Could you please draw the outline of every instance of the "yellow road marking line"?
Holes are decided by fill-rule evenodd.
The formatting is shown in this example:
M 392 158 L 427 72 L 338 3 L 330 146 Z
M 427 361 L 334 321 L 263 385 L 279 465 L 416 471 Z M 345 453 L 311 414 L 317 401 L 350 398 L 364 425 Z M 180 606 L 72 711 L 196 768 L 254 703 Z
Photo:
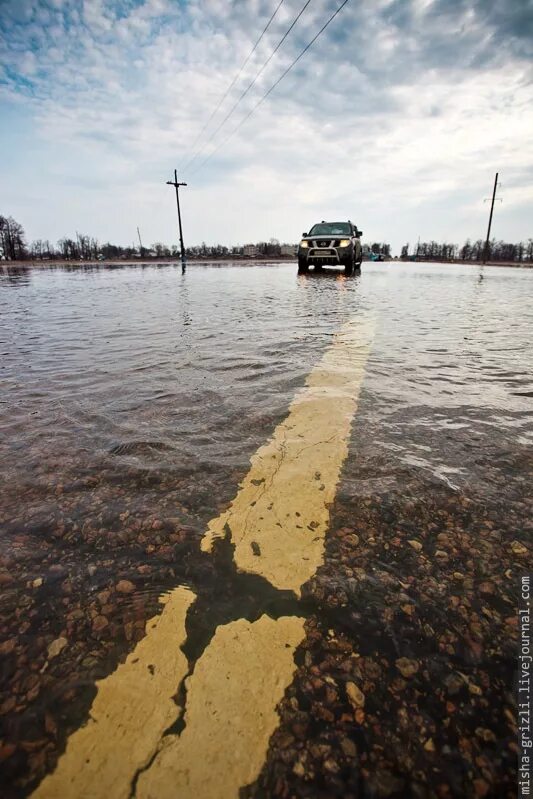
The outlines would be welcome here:
M 237 799 L 240 788 L 256 779 L 266 756 L 269 738 L 279 722 L 275 708 L 295 673 L 294 652 L 304 635 L 304 619 L 286 616 L 275 621 L 265 616 L 253 623 L 241 620 L 218 628 L 187 681 L 186 726 L 180 735 L 162 735 L 179 714 L 172 698 L 187 672 L 187 662 L 179 646 L 185 641 L 185 616 L 195 594 L 179 587 L 169 594 L 163 614 L 147 624 L 147 634 L 121 667 L 99 683 L 89 722 L 72 735 L 54 773 L 45 778 L 33 795 L 37 799 L 126 799 L 132 795 L 132 780 L 140 770 L 135 793 L 137 799 L 198 799 Z M 231 533 L 238 568 L 267 578 L 275 586 L 300 592 L 301 587 L 315 572 L 322 561 L 329 512 L 348 447 L 348 439 L 373 334 L 371 323 L 352 322 L 343 327 L 292 403 L 288 416 L 276 429 L 271 440 L 253 456 L 251 468 L 229 510 L 210 523 L 201 547 L 209 552 L 216 537 Z
M 187 708 L 185 716 L 186 726 L 180 736 L 167 736 L 159 754 L 149 769 L 140 775 L 137 785 L 136 799 L 228 799 L 239 796 L 239 788 L 256 780 L 264 761 L 269 740 L 279 723 L 276 707 L 291 681 L 295 670 L 294 651 L 304 637 L 304 618 L 283 617 L 275 621 L 264 615 L 259 620 L 253 623 L 241 620 L 217 628 L 214 638 L 197 664 L 192 677 L 187 680 Z
M 131 782 L 137 770 L 147 765 L 155 753 L 165 730 L 177 719 L 177 706 L 172 698 L 188 670 L 187 660 L 179 647 L 186 639 L 185 624 L 186 613 L 195 596 L 190 590 L 180 587 L 170 594 L 161 615 L 147 622 L 146 635 L 114 673 L 97 683 L 97 694 L 93 702 L 88 722 L 70 736 L 65 753 L 61 757 L 55 771 L 43 780 L 32 796 L 38 799 L 126 799 L 130 796 Z
M 276 429 L 271 440 L 252 457 L 250 470 L 229 509 L 210 523 L 201 545 L 204 551 L 210 551 L 216 538 L 230 533 L 235 547 L 234 561 L 240 570 L 261 575 L 276 587 L 300 592 L 301 586 L 313 575 L 323 559 L 324 540 L 329 522 L 329 508 L 334 498 L 341 468 L 347 454 L 349 433 L 365 371 L 365 367 L 373 334 L 373 323 L 352 321 L 343 326 L 332 345 L 309 375 L 305 386 L 293 400 L 288 416 Z

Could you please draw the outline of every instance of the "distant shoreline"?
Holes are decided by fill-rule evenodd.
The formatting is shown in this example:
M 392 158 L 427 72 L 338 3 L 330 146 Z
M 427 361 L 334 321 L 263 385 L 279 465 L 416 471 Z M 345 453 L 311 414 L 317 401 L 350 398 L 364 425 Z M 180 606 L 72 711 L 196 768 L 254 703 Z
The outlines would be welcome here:
M 181 259 L 173 257 L 167 258 L 163 257 L 146 259 L 136 258 L 130 259 L 120 258 L 100 260 L 67 260 L 57 259 L 43 260 L 0 261 L 0 267 L 11 266 L 29 266 L 41 268 L 67 266 L 75 267 L 94 266 L 140 266 L 165 264 L 166 265 L 181 265 Z M 246 265 L 257 263 L 265 264 L 274 263 L 296 263 L 296 257 L 286 256 L 263 256 L 253 258 L 235 257 L 213 258 L 203 258 L 193 257 L 185 259 L 187 264 L 203 264 L 232 263 Z
M 49 268 L 68 267 L 73 268 L 94 267 L 111 268 L 119 266 L 180 265 L 181 260 L 174 258 L 130 259 L 113 259 L 84 261 L 76 260 L 48 260 L 0 261 L 0 269 L 13 268 Z M 188 258 L 186 262 L 188 265 L 205 264 L 203 265 L 230 264 L 247 266 L 258 264 L 264 265 L 286 263 L 296 263 L 296 257 L 286 256 L 261 256 L 253 258 L 235 257 L 213 258 Z M 488 262 L 484 265 L 478 261 L 446 260 L 414 261 L 397 259 L 386 259 L 382 261 L 364 260 L 363 264 L 384 263 L 395 265 L 415 263 L 427 265 L 440 264 L 461 265 L 475 267 L 506 267 L 532 269 L 533 263 L 522 262 Z

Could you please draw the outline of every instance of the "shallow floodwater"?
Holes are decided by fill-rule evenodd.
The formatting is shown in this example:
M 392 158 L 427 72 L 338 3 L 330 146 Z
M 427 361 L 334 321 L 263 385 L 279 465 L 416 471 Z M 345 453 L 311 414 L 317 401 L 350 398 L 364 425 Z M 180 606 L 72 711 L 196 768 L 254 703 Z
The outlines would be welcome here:
M 394 263 L 363 265 L 362 274 L 349 278 L 331 271 L 297 277 L 295 265 L 190 265 L 185 275 L 172 265 L 101 268 L 0 269 L 0 563 L 2 680 L 0 701 L 2 778 L 6 796 L 26 796 L 55 765 L 69 735 L 87 719 L 97 680 L 107 676 L 143 636 L 146 619 L 159 612 L 158 597 L 180 584 L 204 595 L 206 623 L 189 645 L 191 663 L 226 616 L 236 619 L 236 590 L 248 615 L 263 602 L 200 554 L 199 541 L 208 523 L 230 504 L 256 450 L 269 439 L 309 374 L 347 321 L 372 321 L 374 334 L 328 535 L 324 566 L 304 592 L 307 635 L 321 658 L 299 652 L 297 674 L 280 710 L 280 725 L 249 796 L 511 796 L 516 765 L 512 746 L 514 617 L 519 577 L 529 564 L 533 423 L 533 270 Z M 370 698 L 355 716 L 346 695 L 346 652 L 357 645 L 363 662 L 352 677 Z M 408 696 L 394 665 L 402 657 L 417 664 L 418 689 Z M 452 674 L 468 675 L 462 683 L 435 706 L 437 689 Z M 394 734 L 406 712 L 404 739 L 411 741 L 409 758 Z M 414 540 L 430 547 L 423 562 Z M 331 654 L 331 630 L 343 646 Z M 381 696 L 376 685 L 390 680 L 390 692 Z M 328 695 L 326 675 L 338 685 Z

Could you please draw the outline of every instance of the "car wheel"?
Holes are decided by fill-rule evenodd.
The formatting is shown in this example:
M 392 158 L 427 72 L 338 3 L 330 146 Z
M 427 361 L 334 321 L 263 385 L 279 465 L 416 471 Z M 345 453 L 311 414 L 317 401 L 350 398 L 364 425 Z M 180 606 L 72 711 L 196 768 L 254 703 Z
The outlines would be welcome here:
M 354 264 L 353 259 L 346 263 L 345 262 L 344 272 L 346 276 L 351 276 L 353 273 Z
M 298 273 L 300 274 L 307 273 L 309 269 L 309 267 L 306 259 L 302 258 L 298 258 Z

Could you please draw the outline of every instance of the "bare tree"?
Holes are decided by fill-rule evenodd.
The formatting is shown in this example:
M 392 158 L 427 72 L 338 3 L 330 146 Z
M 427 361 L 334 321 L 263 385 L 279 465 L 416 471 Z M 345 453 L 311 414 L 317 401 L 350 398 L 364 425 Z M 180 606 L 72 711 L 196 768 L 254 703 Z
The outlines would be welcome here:
M 58 241 L 58 246 L 62 257 L 66 260 L 70 260 L 79 259 L 80 255 L 77 241 L 64 237 Z
M 25 238 L 25 233 L 22 225 L 11 217 L 5 217 L 0 215 L 0 253 L 5 260 L 23 260 L 28 256 Z
M 39 240 L 35 240 L 31 243 L 30 250 L 30 254 L 33 259 L 38 259 L 42 261 L 44 248 L 44 244 L 42 240 L 38 239 Z

